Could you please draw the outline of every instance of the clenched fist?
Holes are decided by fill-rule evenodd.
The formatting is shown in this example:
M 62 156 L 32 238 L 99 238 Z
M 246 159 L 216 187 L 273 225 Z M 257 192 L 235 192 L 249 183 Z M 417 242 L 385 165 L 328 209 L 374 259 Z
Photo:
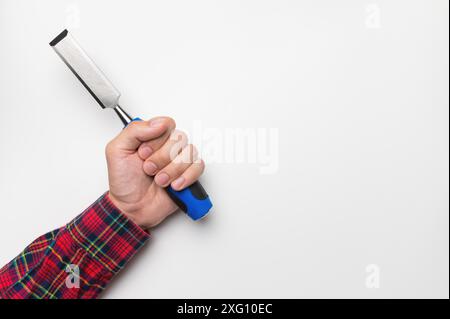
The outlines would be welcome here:
M 186 134 L 175 129 L 175 123 L 173 119 L 166 117 L 158 117 L 147 121 L 138 121 L 130 123 L 118 136 L 108 143 L 106 150 L 106 156 L 108 168 L 109 184 L 109 196 L 112 202 L 129 218 L 144 229 L 150 228 L 157 225 L 168 216 L 177 210 L 177 207 L 167 194 L 164 188 L 170 185 L 176 190 L 181 190 L 193 184 L 204 171 L 204 162 L 198 158 L 198 154 L 194 146 L 188 143 Z

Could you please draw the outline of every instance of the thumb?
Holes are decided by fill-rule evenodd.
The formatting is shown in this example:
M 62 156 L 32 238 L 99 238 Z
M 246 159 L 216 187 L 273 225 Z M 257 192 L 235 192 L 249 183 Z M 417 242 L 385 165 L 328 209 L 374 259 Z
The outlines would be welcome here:
M 146 121 L 135 121 L 131 123 L 126 127 L 122 131 L 111 143 L 117 149 L 124 151 L 136 151 L 140 145 L 144 142 L 157 138 L 164 134 L 172 125 L 174 123 L 172 119 L 164 117 L 159 117 Z

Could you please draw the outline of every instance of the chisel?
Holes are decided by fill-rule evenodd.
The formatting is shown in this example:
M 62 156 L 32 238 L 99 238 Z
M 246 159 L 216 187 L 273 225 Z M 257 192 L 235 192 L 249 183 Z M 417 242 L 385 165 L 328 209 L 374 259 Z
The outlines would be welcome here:
M 134 121 L 141 120 L 138 118 L 132 118 L 122 109 L 118 102 L 121 95 L 104 74 L 89 57 L 68 31 L 64 30 L 54 39 L 50 43 L 50 45 L 74 74 L 80 81 L 102 108 L 113 108 L 125 126 Z M 174 190 L 171 186 L 166 187 L 166 190 L 171 199 L 189 216 L 194 220 L 198 220 L 206 215 L 212 206 L 209 196 L 198 181 L 181 191 Z

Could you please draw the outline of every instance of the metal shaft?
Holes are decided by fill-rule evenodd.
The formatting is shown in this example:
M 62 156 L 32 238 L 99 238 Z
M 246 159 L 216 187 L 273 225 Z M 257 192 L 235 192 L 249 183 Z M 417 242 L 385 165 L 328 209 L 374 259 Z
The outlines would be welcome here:
M 133 119 L 130 116 L 130 115 L 125 112 L 120 106 L 121 105 L 116 105 L 116 107 L 114 109 L 116 113 L 123 123 L 125 127 L 126 126 L 130 123 L 131 123 Z

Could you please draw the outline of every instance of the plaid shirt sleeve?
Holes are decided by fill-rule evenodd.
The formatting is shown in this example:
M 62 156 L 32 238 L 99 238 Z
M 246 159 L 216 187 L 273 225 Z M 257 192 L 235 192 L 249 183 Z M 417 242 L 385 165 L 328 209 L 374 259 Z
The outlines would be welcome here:
M 38 238 L 33 242 L 18 256 L 0 270 L 0 298 L 18 299 L 31 298 L 96 298 L 110 281 L 148 240 L 150 235 L 122 214 L 112 203 L 106 193 L 81 214 L 65 226 L 61 228 L 50 232 Z

